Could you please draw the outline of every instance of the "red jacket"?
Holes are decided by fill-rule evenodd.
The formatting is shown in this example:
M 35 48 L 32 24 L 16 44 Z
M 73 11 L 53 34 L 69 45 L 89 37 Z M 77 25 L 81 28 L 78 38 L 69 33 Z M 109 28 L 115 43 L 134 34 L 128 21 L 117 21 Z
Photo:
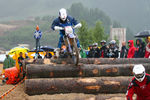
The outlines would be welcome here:
M 128 53 L 127 58 L 134 58 L 135 51 L 136 47 L 135 49 L 133 40 L 129 40 L 128 42 L 130 42 Z
M 148 44 L 147 43 L 145 50 L 145 56 L 143 57 L 148 58 L 149 58 L 150 54 L 150 45 Z
M 127 100 L 133 100 L 132 97 L 134 93 L 137 95 L 137 100 L 150 100 L 150 75 L 148 74 L 146 74 L 144 80 L 141 82 L 137 81 L 134 76 L 128 87 L 126 95 Z

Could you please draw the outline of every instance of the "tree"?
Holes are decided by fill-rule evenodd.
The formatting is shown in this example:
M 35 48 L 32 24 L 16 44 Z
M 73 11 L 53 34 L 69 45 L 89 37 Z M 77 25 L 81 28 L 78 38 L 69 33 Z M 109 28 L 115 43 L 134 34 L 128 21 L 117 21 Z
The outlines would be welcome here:
M 82 25 L 82 26 L 78 31 L 78 35 L 80 42 L 80 44 L 84 47 L 82 48 L 87 48 L 89 45 L 94 43 L 95 42 L 100 43 L 101 40 L 107 40 L 108 37 L 107 34 L 105 34 L 103 25 L 102 24 L 100 21 L 97 21 L 95 27 L 93 28 L 88 29 L 88 26 L 85 21 L 81 21 Z
M 104 31 L 104 27 L 102 25 L 101 21 L 97 21 L 95 27 L 93 29 L 93 34 L 94 42 L 100 43 L 101 40 L 107 40 L 107 36 Z
M 120 23 L 117 21 L 113 21 L 113 28 L 121 28 L 122 27 Z
M 85 21 L 81 21 L 82 25 L 82 27 L 77 31 L 79 32 L 77 32 L 80 43 L 81 44 L 83 48 L 87 48 L 90 43 L 91 43 L 93 42 L 90 40 L 94 40 L 89 36 L 91 36 L 88 29 L 88 26 Z
M 103 11 L 98 9 L 99 8 L 91 9 L 93 8 L 89 9 L 87 8 L 82 5 L 82 3 L 74 3 L 68 10 L 69 15 L 70 15 L 76 18 L 77 19 L 81 20 L 85 20 L 90 27 L 94 25 L 97 20 L 100 20 L 102 22 L 105 29 L 105 32 L 108 33 L 109 33 L 110 30 L 111 20 Z

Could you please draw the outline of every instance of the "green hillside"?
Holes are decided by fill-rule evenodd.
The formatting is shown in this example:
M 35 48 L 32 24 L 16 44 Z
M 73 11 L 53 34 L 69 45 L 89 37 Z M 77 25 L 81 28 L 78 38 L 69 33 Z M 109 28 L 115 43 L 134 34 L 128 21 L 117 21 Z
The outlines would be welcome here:
M 41 40 L 41 45 L 50 45 L 56 47 L 57 45 L 59 33 L 57 32 L 52 31 L 50 28 L 52 21 L 55 17 L 48 15 L 49 16 L 37 17 L 36 17 L 34 21 L 26 21 L 26 23 L 19 22 L 19 28 L 17 28 L 17 29 L 5 32 L 5 35 L 0 37 L 0 42 L 1 42 L 0 46 L 5 48 L 8 49 L 9 49 L 17 45 L 17 44 L 24 43 L 30 44 L 31 48 L 35 47 L 35 41 L 33 37 L 33 34 L 35 30 L 35 26 L 38 24 L 43 32 L 43 36 Z M 96 22 L 100 21 L 101 24 L 102 22 L 102 27 L 104 27 L 104 34 L 106 34 L 108 35 L 110 30 L 110 26 L 113 24 L 114 27 L 122 27 L 122 25 L 117 21 L 113 21 L 106 13 L 101 10 L 97 8 L 90 8 L 90 9 L 84 6 L 80 3 L 75 3 L 68 7 L 68 13 L 75 17 L 76 18 L 80 21 L 82 20 L 86 22 L 89 27 L 88 26 L 89 33 L 87 34 L 92 34 L 95 31 L 91 28 L 95 27 Z M 133 39 L 133 35 L 129 28 L 127 30 L 127 38 L 129 39 Z M 9 21 L 5 22 L 2 22 L 8 24 L 13 24 L 13 21 Z M 93 42 L 96 41 L 101 41 L 99 40 L 92 40 Z M 16 23 L 15 20 L 14 23 Z M 91 31 L 92 33 L 90 33 Z
M 111 19 L 119 21 L 125 28 L 126 26 L 130 27 L 132 31 L 133 29 L 133 33 L 135 33 L 141 30 L 148 29 L 150 28 L 150 24 L 149 26 L 150 20 L 150 1 L 148 0 L 0 0 L 0 13 L 1 11 L 0 17 L 0 21 L 9 20 L 19 19 L 24 19 L 31 16 L 37 16 L 54 15 L 52 16 L 58 15 L 58 10 L 63 7 L 65 8 L 69 8 L 73 3 L 81 2 L 85 7 L 90 8 L 98 8 L 104 11 Z

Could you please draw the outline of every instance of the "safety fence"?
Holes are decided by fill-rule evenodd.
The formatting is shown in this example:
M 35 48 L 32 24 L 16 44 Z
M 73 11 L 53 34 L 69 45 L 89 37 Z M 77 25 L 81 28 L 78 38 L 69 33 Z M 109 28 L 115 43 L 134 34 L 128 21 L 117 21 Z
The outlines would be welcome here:
M 1 100 L 10 93 L 19 85 L 24 82 L 24 81 L 26 78 L 26 77 L 17 84 L 10 89 L 0 96 L 0 100 Z

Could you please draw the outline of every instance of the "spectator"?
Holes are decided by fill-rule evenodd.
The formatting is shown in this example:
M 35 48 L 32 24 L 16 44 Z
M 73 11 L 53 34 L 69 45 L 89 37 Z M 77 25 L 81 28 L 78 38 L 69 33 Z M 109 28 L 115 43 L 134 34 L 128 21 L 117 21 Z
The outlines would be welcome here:
M 81 58 L 86 58 L 86 53 L 83 49 L 81 45 L 80 46 L 80 54 Z
M 145 74 L 145 69 L 143 65 L 141 64 L 137 65 L 134 65 L 133 71 L 134 77 L 133 76 L 132 80 L 129 85 L 127 91 L 126 96 L 127 100 L 133 100 L 133 98 L 132 98 L 135 92 L 136 96 L 137 94 L 137 99 L 135 100 L 150 100 L 150 75 L 146 73 Z
M 148 58 L 149 58 L 150 54 L 150 36 L 148 37 L 147 37 L 146 41 L 147 39 L 147 44 L 145 50 L 145 56 L 143 57 Z
M 28 59 L 29 58 L 28 53 L 25 53 L 25 59 Z
M 50 53 L 47 51 L 46 50 L 46 54 L 44 58 L 51 58 L 52 57 L 51 53 Z
M 15 61 L 7 54 L 9 53 L 6 53 L 6 57 L 3 64 L 3 69 L 5 69 L 13 67 L 15 65 Z
M 140 51 L 140 58 L 144 58 L 145 54 L 145 49 L 146 45 L 145 47 L 145 42 L 143 41 L 140 46 L 139 53 Z
M 148 42 L 149 42 L 149 36 L 145 38 L 146 45 Z
M 94 54 L 94 58 L 99 58 L 100 56 L 100 49 L 98 47 L 98 43 L 94 43 L 93 46 Z
M 136 48 L 134 46 L 134 41 L 133 40 L 129 40 L 128 43 L 129 48 L 127 58 L 134 58 L 135 50 Z
M 39 53 L 38 51 L 35 55 L 34 59 L 38 59 L 36 58 L 41 59 L 42 59 L 42 57 Z
M 36 29 L 36 31 L 34 33 L 34 37 L 36 40 L 36 49 L 37 51 L 40 50 L 40 40 L 42 36 L 42 32 L 39 30 L 39 26 L 37 24 Z
M 136 47 L 134 57 L 136 58 L 143 58 L 144 57 L 143 55 L 142 52 L 143 54 L 143 50 L 144 48 L 142 46 L 142 40 L 141 39 L 137 39 L 136 42 Z M 143 57 L 142 57 L 142 56 L 143 56 Z
M 115 40 L 111 40 L 109 43 L 109 48 L 107 54 L 108 57 L 111 58 L 118 58 L 118 49 L 116 45 L 116 41 Z
M 106 41 L 104 40 L 101 41 L 100 56 L 102 58 L 106 58 L 107 57 L 107 53 L 108 49 L 106 45 Z
M 93 58 L 94 56 L 94 54 L 93 45 L 89 45 L 89 50 L 87 56 L 89 58 Z
M 18 61 L 20 69 L 20 72 L 22 72 L 23 68 L 23 59 L 24 61 L 23 53 L 21 51 L 19 54 Z
M 121 49 L 120 54 L 120 58 L 127 58 L 128 50 L 126 46 L 126 42 L 124 41 L 123 40 Z
M 23 57 L 23 53 L 21 51 L 19 54 L 18 61 L 20 69 L 20 73 L 19 76 L 22 80 L 26 75 L 26 69 L 24 65 L 23 67 L 23 60 L 26 58 Z M 23 78 L 21 74 L 21 72 L 23 74 Z
M 67 49 L 65 43 L 63 42 L 60 49 L 59 56 L 61 58 L 67 58 L 68 57 L 67 53 Z

